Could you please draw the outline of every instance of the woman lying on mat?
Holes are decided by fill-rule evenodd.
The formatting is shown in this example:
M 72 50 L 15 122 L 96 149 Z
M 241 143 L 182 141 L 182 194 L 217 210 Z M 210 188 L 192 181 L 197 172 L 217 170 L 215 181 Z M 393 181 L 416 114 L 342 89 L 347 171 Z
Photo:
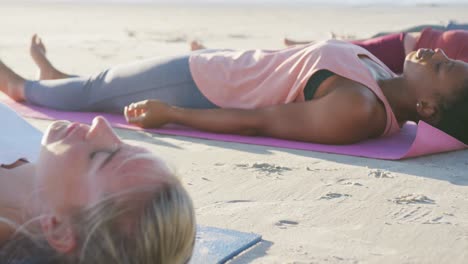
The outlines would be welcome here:
M 438 48 L 443 50 L 449 58 L 468 62 L 468 24 L 458 24 L 451 23 L 447 27 L 439 26 L 426 26 L 428 25 L 414 27 L 403 31 L 399 33 L 380 33 L 370 39 L 362 40 L 350 40 L 349 42 L 362 47 L 368 50 L 394 72 L 398 74 L 402 73 L 406 56 L 411 52 L 416 51 L 421 48 L 436 49 Z M 284 41 L 287 46 L 307 44 L 311 44 L 311 41 L 297 41 L 286 39 Z M 207 48 L 200 43 L 194 40 L 191 44 L 191 50 L 198 50 Z
M 397 76 L 367 50 L 346 42 L 332 40 L 307 46 L 298 46 L 280 50 L 209 50 L 180 57 L 163 59 L 152 59 L 114 67 L 91 77 L 76 77 L 68 78 L 53 68 L 43 53 L 33 56 L 41 71 L 53 73 L 55 80 L 32 81 L 24 79 L 2 64 L 0 70 L 0 89 L 15 100 L 68 111 L 86 111 L 123 112 L 129 123 L 146 128 L 157 128 L 169 123 L 175 123 L 214 133 L 228 133 L 255 136 L 266 136 L 327 144 L 347 144 L 396 133 L 404 121 L 425 121 L 466 143 L 468 138 L 468 64 L 448 58 L 442 50 L 421 49 L 406 56 L 404 74 Z M 33 40 L 33 46 L 37 44 L 37 40 Z
M 23 263 L 27 260 L 42 261 L 39 263 L 74 263 L 98 264 L 107 263 L 187 263 L 191 256 L 195 237 L 195 226 L 194 209 L 190 198 L 180 182 L 166 166 L 164 162 L 144 149 L 130 145 L 121 141 L 102 117 L 96 117 L 91 126 L 63 121 L 54 122 L 48 128 L 42 139 L 41 152 L 35 164 L 22 161 L 0 167 L 0 263 Z M 2 118 L 15 113 L 0 104 L 0 113 Z

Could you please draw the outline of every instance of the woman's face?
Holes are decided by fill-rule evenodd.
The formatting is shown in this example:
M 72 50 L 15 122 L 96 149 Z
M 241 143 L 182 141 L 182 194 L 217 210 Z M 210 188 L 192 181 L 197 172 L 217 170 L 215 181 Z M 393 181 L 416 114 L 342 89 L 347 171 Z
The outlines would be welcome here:
M 92 126 L 64 121 L 53 122 L 48 128 L 42 140 L 42 148 L 37 167 L 37 185 L 42 203 L 45 207 L 44 210 L 51 210 L 57 213 L 66 213 L 71 210 L 88 206 L 97 202 L 105 196 L 119 193 L 129 189 L 158 184 L 164 181 L 170 174 L 162 161 L 151 155 L 147 150 L 124 143 L 117 136 L 104 118 L 98 117 L 93 120 Z M 151 172 L 151 177 L 146 173 L 137 173 L 148 168 Z
M 468 64 L 462 61 L 449 59 L 442 50 L 438 49 L 434 50 L 428 49 L 419 49 L 408 54 L 405 61 L 404 70 L 403 74 L 405 78 L 417 91 L 419 96 L 432 96 L 435 94 L 441 95 L 445 98 L 452 98 L 458 95 L 464 83 L 467 79 L 468 73 Z

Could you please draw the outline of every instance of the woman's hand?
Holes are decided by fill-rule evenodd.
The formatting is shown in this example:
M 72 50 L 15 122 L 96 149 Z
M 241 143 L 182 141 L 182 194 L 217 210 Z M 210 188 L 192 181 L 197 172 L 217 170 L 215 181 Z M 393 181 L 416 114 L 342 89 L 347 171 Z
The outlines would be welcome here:
M 146 100 L 134 103 L 124 108 L 124 114 L 127 122 L 143 128 L 158 128 L 166 124 L 171 122 L 170 117 L 171 106 L 163 102 L 156 100 Z

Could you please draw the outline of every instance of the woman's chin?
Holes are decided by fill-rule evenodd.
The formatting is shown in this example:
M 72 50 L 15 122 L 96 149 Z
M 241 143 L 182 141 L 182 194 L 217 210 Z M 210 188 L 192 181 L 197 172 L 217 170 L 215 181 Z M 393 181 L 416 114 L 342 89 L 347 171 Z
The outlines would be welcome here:
M 65 120 L 59 120 L 51 123 L 47 128 L 43 136 L 41 144 L 44 145 L 56 140 L 57 134 L 64 130 L 69 126 L 70 122 Z

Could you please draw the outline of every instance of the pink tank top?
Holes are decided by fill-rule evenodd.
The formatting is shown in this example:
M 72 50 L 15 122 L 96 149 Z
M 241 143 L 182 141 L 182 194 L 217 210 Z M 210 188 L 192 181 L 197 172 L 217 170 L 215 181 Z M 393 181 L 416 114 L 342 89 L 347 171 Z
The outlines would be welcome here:
M 367 86 L 383 102 L 387 117 L 385 130 L 381 136 L 389 135 L 399 130 L 399 125 L 386 98 L 370 72 L 358 56 L 365 55 L 380 65 L 393 76 L 396 76 L 389 68 L 369 52 L 358 46 L 345 42 L 334 40 L 329 40 L 324 42 L 303 46 L 297 46 L 285 49 L 272 51 L 268 50 L 215 50 L 191 55 L 189 61 L 191 73 L 196 84 L 202 93 L 213 103 L 223 108 L 237 108 L 250 109 L 295 102 L 301 102 L 305 100 L 303 90 L 309 78 L 319 70 L 325 69 L 339 75 Z

